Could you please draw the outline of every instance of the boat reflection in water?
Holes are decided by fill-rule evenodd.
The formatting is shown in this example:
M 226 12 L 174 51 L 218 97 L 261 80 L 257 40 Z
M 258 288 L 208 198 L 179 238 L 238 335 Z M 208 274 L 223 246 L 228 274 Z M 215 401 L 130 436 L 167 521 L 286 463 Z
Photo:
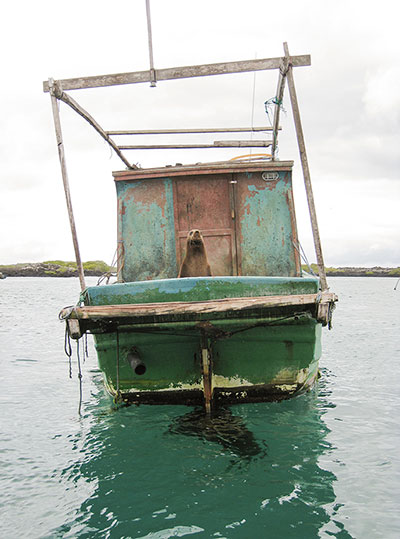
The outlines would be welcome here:
M 334 490 L 335 475 L 324 468 L 324 461 L 335 459 L 335 449 L 327 439 L 330 431 L 322 418 L 328 409 L 334 407 L 325 388 L 324 375 L 316 390 L 297 398 L 277 403 L 246 404 L 221 409 L 210 419 L 197 409 L 187 412 L 187 408 L 178 406 L 129 406 L 112 413 L 99 385 L 86 404 L 81 433 L 67 438 L 77 458 L 61 472 L 57 470 L 54 474 L 65 487 L 69 522 L 54 531 L 54 536 L 73 537 L 168 537 L 194 534 L 224 537 L 239 536 L 304 537 L 308 539 L 326 534 L 343 537 L 351 537 L 344 528 Z
M 254 434 L 248 429 L 246 423 L 240 415 L 233 415 L 232 411 L 228 408 L 223 407 L 213 411 L 212 415 L 206 414 L 203 408 L 197 409 L 174 419 L 169 427 L 168 432 L 172 434 L 196 437 L 206 442 L 218 443 L 231 456 L 236 458 L 231 464 L 249 462 L 255 458 L 261 458 L 267 455 L 266 446 L 265 442 L 258 442 L 255 438 Z

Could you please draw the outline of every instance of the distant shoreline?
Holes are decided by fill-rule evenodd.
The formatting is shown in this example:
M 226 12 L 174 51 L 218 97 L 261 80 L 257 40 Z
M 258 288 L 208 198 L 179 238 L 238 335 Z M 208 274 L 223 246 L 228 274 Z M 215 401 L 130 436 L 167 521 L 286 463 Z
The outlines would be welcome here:
M 0 265 L 0 278 L 11 277 L 74 277 L 78 276 L 76 263 L 72 262 L 56 260 L 57 261 L 49 261 L 38 263 L 23 263 L 7 265 Z M 90 276 L 100 276 L 115 270 L 102 261 L 88 261 L 83 264 L 85 275 Z
M 0 279 L 7 277 L 75 277 L 78 275 L 76 267 L 76 263 L 57 260 L 38 263 L 23 263 L 8 265 L 0 265 Z M 354 267 L 326 267 L 326 273 L 328 277 L 400 277 L 400 267 L 394 268 L 386 268 L 377 266 L 372 268 Z M 102 261 L 90 261 L 83 264 L 86 276 L 100 276 L 116 270 Z M 311 264 L 312 271 L 317 275 L 319 270 L 315 264 Z M 303 271 L 310 273 L 308 266 L 302 266 Z

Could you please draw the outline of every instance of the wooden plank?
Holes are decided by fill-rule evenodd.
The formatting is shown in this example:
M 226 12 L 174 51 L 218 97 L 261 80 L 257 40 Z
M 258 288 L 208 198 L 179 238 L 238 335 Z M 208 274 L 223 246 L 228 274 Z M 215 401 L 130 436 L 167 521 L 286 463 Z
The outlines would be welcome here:
M 139 304 L 106 305 L 78 307 L 70 307 L 62 310 L 59 316 L 63 319 L 108 319 L 129 317 L 154 316 L 188 314 L 200 314 L 247 310 L 257 308 L 316 305 L 317 299 L 320 299 L 319 304 L 323 304 L 336 301 L 337 297 L 334 293 L 326 292 L 320 295 L 316 294 L 306 294 L 296 295 L 229 298 L 199 302 L 166 302 Z
M 66 162 L 64 148 L 60 118 L 57 99 L 52 90 L 50 94 L 52 107 L 53 117 L 55 128 L 57 145 L 60 164 L 68 214 L 77 266 L 81 289 L 83 291 L 86 287 L 84 275 L 84 271 L 80 253 L 75 221 L 73 211 Z M 49 78 L 49 84 L 52 89 L 53 80 Z
M 280 69 L 280 71 L 275 99 L 275 104 L 273 124 L 273 130 L 272 151 L 271 151 L 273 161 L 275 157 L 277 146 L 279 123 L 281 104 L 282 104 L 285 85 L 287 69 L 288 69 L 288 60 L 286 57 L 282 62 Z
M 156 82 L 154 64 L 153 55 L 152 34 L 151 21 L 150 4 L 150 0 L 146 0 L 146 13 L 147 17 L 148 37 L 149 52 L 150 70 L 150 87 L 156 87 Z
M 249 72 L 273 69 L 279 69 L 281 62 L 281 57 L 273 58 L 231 62 L 178 67 L 155 70 L 156 80 L 158 81 L 207 76 L 236 73 Z M 151 82 L 151 73 L 147 70 L 145 71 L 133 72 L 64 79 L 58 81 L 63 90 L 79 89 L 120 85 Z M 294 67 L 311 65 L 311 60 L 310 55 L 291 56 L 291 62 Z M 43 81 L 43 92 L 49 92 L 48 81 Z
M 221 148 L 234 148 L 245 147 L 249 148 L 254 147 L 270 147 L 273 141 L 216 141 L 212 144 L 168 144 L 160 145 L 162 144 L 154 145 L 129 145 L 117 146 L 121 150 L 143 150 L 172 149 L 198 149 Z
M 124 163 L 129 169 L 135 169 L 139 168 L 135 165 L 131 165 L 129 162 L 121 152 L 120 149 L 90 114 L 84 109 L 72 98 L 67 94 L 60 89 L 55 83 L 54 89 L 53 93 L 56 98 L 62 101 L 68 105 L 76 112 L 86 120 L 102 137 L 112 148 L 117 154 Z
M 183 129 L 166 129 L 144 130 L 130 130 L 108 131 L 106 133 L 111 136 L 128 135 L 148 135 L 171 134 L 192 134 L 223 133 L 254 132 L 272 131 L 274 129 L 270 126 L 259 127 L 251 127 L 229 128 L 205 128 Z M 279 131 L 282 127 L 278 127 Z
M 319 232 L 316 213 L 308 161 L 301 121 L 299 108 L 291 63 L 291 59 L 287 43 L 285 41 L 284 46 L 285 55 L 289 61 L 289 67 L 287 72 L 288 84 L 294 120 L 300 155 L 307 198 L 315 248 L 321 286 L 323 291 L 328 289 L 320 237 Z

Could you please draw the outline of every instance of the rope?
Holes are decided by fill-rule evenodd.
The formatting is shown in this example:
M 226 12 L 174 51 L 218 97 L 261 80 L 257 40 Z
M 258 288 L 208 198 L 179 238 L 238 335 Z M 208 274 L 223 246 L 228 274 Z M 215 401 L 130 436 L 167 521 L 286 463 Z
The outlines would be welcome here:
M 116 332 L 116 373 L 117 393 L 113 403 L 117 404 L 122 401 L 121 396 L 120 387 L 119 366 L 119 332 L 117 327 Z
M 318 277 L 313 270 L 308 260 L 303 248 L 302 248 L 301 244 L 297 239 L 297 242 L 293 241 L 293 245 L 298 252 L 299 252 L 300 256 L 305 264 L 308 266 L 309 271 L 314 277 Z
M 69 360 L 69 377 L 71 380 L 72 376 L 72 363 L 71 359 L 72 353 L 72 349 L 71 345 L 70 336 L 68 330 L 67 324 L 65 324 L 65 330 L 64 349 L 65 353 L 67 356 Z
M 82 395 L 82 377 L 81 366 L 80 357 L 79 340 L 77 340 L 77 357 L 78 371 L 79 387 L 80 397 L 79 401 L 78 414 L 81 415 Z
M 238 156 L 235 157 L 230 159 L 230 161 L 245 159 L 249 161 L 254 160 L 266 160 L 272 158 L 271 154 L 265 154 L 267 153 L 263 154 L 249 154 Z
M 267 100 L 264 104 L 266 113 L 271 126 L 273 125 L 273 121 L 271 119 L 270 114 L 272 114 L 272 110 L 274 105 L 279 107 L 282 112 L 286 114 L 286 111 L 283 106 L 283 101 L 278 99 L 276 95 L 274 97 Z
M 120 266 L 120 271 L 121 273 L 125 263 L 125 258 L 124 245 L 122 241 L 117 242 L 122 245 L 118 257 L 117 254 L 119 249 L 117 248 L 114 253 L 112 261 L 110 265 L 110 269 L 116 266 Z M 99 286 L 106 279 L 107 286 L 111 277 L 118 277 L 118 273 L 110 271 L 101 275 L 98 280 L 96 285 Z

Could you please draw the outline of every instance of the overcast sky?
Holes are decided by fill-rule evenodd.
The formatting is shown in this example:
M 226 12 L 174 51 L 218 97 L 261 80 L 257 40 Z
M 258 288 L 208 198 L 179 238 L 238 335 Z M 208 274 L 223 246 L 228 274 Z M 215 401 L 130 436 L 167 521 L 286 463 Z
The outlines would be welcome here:
M 292 55 L 311 54 L 311 67 L 296 68 L 294 73 L 310 166 L 325 263 L 331 265 L 400 266 L 400 46 L 397 1 L 334 0 L 282 0 L 273 3 L 260 0 L 151 0 L 155 68 L 283 56 L 283 41 L 287 41 Z M 145 0 L 71 0 L 61 3 L 48 0 L 22 1 L 3 4 L 0 40 L 2 53 L 0 167 L 0 264 L 57 259 L 74 259 L 56 146 L 49 94 L 42 93 L 42 80 L 143 70 L 149 68 Z M 275 95 L 278 71 L 163 82 L 151 89 L 148 84 L 100 89 L 72 91 L 70 95 L 89 111 L 106 130 L 230 126 L 268 125 L 263 103 Z M 116 196 L 111 171 L 126 168 L 94 130 L 64 104 L 60 104 L 69 178 L 83 260 L 102 259 L 110 264 L 116 247 Z M 279 159 L 294 159 L 294 191 L 300 239 L 311 262 L 315 260 L 288 93 L 285 97 L 279 148 Z M 132 162 L 147 166 L 214 160 L 238 155 L 239 149 L 226 154 L 210 149 L 209 153 L 170 153 L 126 152 Z

